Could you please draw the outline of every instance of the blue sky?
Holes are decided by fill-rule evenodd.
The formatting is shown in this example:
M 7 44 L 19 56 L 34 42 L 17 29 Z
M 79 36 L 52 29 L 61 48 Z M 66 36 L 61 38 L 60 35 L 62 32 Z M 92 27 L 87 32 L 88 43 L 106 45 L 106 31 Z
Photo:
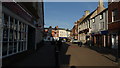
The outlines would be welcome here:
M 94 11 L 97 7 L 98 6 L 98 2 L 44 2 L 44 9 L 45 13 L 44 11 L 45 17 L 44 16 L 45 22 L 45 27 L 53 26 L 51 27 L 59 26 L 61 28 L 72 29 L 73 26 L 75 21 L 76 21 L 81 18 L 84 14 L 85 9 L 86 10 L 90 10 L 90 12 Z M 107 3 L 108 2 L 104 3 L 105 7 L 107 7 Z

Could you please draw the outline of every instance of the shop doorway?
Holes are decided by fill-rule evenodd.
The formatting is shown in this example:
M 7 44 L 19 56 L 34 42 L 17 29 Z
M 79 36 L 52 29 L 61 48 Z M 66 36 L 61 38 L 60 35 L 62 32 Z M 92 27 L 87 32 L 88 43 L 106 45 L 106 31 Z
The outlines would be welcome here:
M 30 26 L 28 26 L 28 50 L 32 50 L 35 49 L 35 28 L 34 28 Z

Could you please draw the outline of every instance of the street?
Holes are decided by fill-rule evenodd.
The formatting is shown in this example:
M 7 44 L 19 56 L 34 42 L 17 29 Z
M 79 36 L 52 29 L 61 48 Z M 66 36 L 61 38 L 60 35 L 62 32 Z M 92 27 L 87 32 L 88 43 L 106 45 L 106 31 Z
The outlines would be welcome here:
M 60 51 L 58 55 L 59 59 L 58 61 L 59 66 L 63 67 L 62 68 L 70 66 L 115 66 L 118 65 L 114 62 L 106 58 L 100 54 L 95 51 L 85 47 L 84 46 L 80 47 L 75 44 L 68 43 L 64 43 L 62 46 Z M 54 46 L 47 42 L 48 43 L 44 43 L 46 44 L 38 50 L 35 54 L 31 54 L 28 58 L 27 56 L 26 59 L 19 61 L 21 62 L 15 62 L 17 63 L 13 64 L 13 66 L 24 67 L 47 67 L 45 66 L 50 67 L 54 67 L 56 63 L 55 62 L 55 53 Z

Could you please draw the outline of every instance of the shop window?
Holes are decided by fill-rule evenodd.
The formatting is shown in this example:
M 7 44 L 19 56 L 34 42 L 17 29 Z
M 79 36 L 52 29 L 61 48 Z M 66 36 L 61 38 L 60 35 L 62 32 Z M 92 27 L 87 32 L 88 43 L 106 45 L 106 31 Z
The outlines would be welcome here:
M 15 54 L 17 51 L 17 41 L 14 41 L 14 50 L 13 50 Z
M 3 41 L 8 41 L 8 28 L 4 28 L 3 31 Z
M 13 42 L 9 42 L 9 54 L 12 54 L 13 52 Z
M 3 56 L 7 55 L 8 46 L 8 42 L 3 42 L 2 50 L 2 54 Z
M 13 41 L 13 30 L 10 29 L 9 37 L 9 41 Z
M 8 56 L 12 54 L 17 54 L 15 53 L 21 52 L 27 49 L 26 46 L 27 48 L 27 31 L 28 33 L 27 28 L 28 28 L 27 25 L 26 26 L 23 22 L 19 22 L 19 20 L 15 19 L 12 17 L 8 15 L 4 14 L 3 14 L 2 18 L 3 16 L 3 34 L 2 49 L 2 56 Z

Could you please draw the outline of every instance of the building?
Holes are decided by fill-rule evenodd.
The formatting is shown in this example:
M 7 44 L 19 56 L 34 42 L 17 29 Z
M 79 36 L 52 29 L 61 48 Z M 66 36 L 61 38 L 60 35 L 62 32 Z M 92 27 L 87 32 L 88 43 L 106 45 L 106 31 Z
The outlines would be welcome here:
M 108 38 L 108 9 L 107 8 L 105 9 L 99 13 L 91 19 L 92 21 L 91 20 L 92 27 L 91 25 L 92 32 L 91 30 L 92 36 L 92 37 L 94 44 L 95 45 L 99 47 L 107 47 L 107 41 L 108 43 L 107 39 L 108 40 L 107 36 Z
M 83 16 L 80 20 L 79 18 L 78 31 L 78 40 L 82 42 L 82 43 L 86 43 L 86 38 L 89 26 L 88 26 L 90 22 L 89 18 L 88 20 L 87 17 L 90 13 L 87 9 L 85 12 L 85 16 L 84 14 Z M 86 18 L 86 19 L 85 20 L 85 18 Z
M 52 38 L 53 29 L 51 25 L 49 28 L 44 28 L 44 40 L 48 41 L 52 41 L 51 36 Z
M 29 51 L 37 49 L 37 44 L 39 44 L 41 42 L 43 34 L 44 22 L 44 15 L 43 2 L 16 2 L 12 1 L 14 2 L 2 2 L 2 22 L 0 22 L 0 47 L 2 51 L 2 56 L 4 63 L 3 61 L 3 66 L 6 63 L 7 64 L 11 63 L 10 60 L 12 61 L 12 57 L 14 56 L 14 59 L 16 55 L 22 54 Z M 17 59 L 21 57 L 16 57 Z M 8 59 L 9 57 L 9 61 L 8 63 Z
M 70 31 L 62 28 L 58 28 L 59 34 L 59 38 L 65 39 L 70 38 Z
M 120 1 L 116 2 L 113 2 L 118 0 L 113 0 L 115 1 L 111 0 L 111 2 L 108 2 L 108 23 L 109 37 L 109 41 L 108 39 L 110 48 L 117 49 L 118 47 L 119 44 L 120 46 L 120 41 L 119 43 L 120 39 Z
M 72 35 L 71 33 L 72 39 L 78 39 L 78 25 L 77 20 L 74 24 L 74 25 L 72 29 Z
M 64 29 L 64 28 L 60 28 L 57 26 L 55 28 L 52 28 L 50 29 L 50 28 L 45 28 L 45 38 L 47 38 L 47 40 L 50 40 L 51 41 L 52 40 L 51 37 L 53 37 L 54 39 L 59 40 L 59 39 L 67 39 L 67 38 L 70 38 L 70 30 Z M 49 38 L 49 39 L 48 39 Z
M 1 36 L 2 30 L 1 31 L 2 26 L 0 25 L 0 63 L 0 67 L 2 67 L 2 42 L 1 44 L 2 38 L 1 40 L 2 34 Z M 0 0 L 0 23 L 1 25 L 2 21 L 2 2 Z
M 78 33 L 78 39 L 83 43 L 87 43 L 87 41 L 89 41 L 94 42 L 92 43 L 98 46 L 103 46 L 101 45 L 105 46 L 106 44 L 105 45 L 106 39 L 105 41 L 106 37 L 107 36 L 103 36 L 103 37 L 104 39 L 103 40 L 99 38 L 102 38 L 101 35 L 102 37 L 102 33 L 104 35 L 107 31 L 107 22 L 108 24 L 107 18 L 108 14 L 107 16 L 107 9 L 104 8 L 103 0 L 99 0 L 98 6 L 93 12 L 89 13 L 88 9 L 86 12 L 85 10 L 85 15 L 80 19 L 78 27 L 78 31 L 79 35 Z M 102 43 L 103 44 L 99 44 L 100 41 L 104 41 L 100 43 Z

